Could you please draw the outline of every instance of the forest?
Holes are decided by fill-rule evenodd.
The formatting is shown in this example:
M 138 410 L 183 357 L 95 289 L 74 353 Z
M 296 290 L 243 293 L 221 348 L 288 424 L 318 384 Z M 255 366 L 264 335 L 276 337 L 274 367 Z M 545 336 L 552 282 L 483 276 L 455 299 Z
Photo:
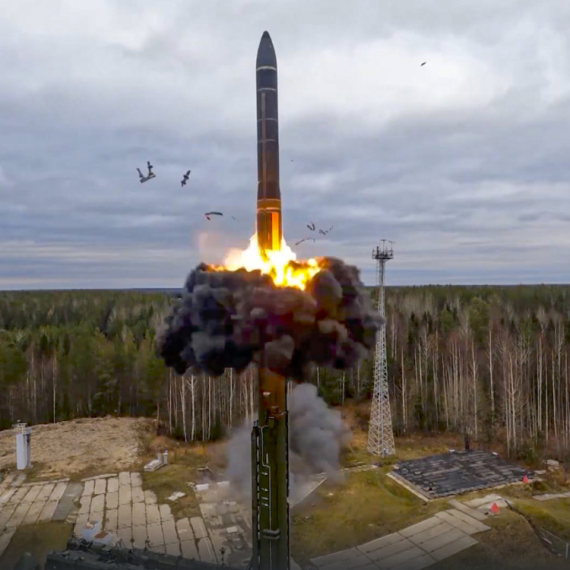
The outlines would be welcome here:
M 469 434 L 476 442 L 501 444 L 507 454 L 531 461 L 546 455 L 564 461 L 570 459 L 570 378 L 568 357 L 570 350 L 570 286 L 450 286 L 388 287 L 386 294 L 386 327 L 390 396 L 395 433 L 449 431 Z M 19 420 L 32 424 L 61 421 L 85 416 L 122 415 L 155 417 L 164 431 L 185 441 L 218 439 L 226 435 L 232 427 L 253 416 L 255 404 L 255 370 L 249 369 L 240 375 L 229 369 L 218 379 L 201 374 L 180 376 L 165 368 L 154 347 L 155 338 L 176 296 L 158 291 L 102 291 L 0 292 L 0 429 L 6 429 Z M 307 380 L 316 384 L 323 399 L 335 407 L 372 398 L 373 355 L 357 368 L 344 373 L 315 368 Z

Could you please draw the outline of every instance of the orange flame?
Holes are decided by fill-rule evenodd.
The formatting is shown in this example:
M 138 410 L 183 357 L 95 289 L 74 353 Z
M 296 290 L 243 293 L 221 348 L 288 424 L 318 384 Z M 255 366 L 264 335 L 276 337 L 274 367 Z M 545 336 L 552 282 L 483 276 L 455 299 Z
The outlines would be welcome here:
M 210 270 L 219 271 L 226 270 L 233 271 L 243 268 L 248 271 L 259 270 L 264 274 L 270 275 L 275 285 L 282 287 L 293 287 L 304 290 L 307 284 L 321 269 L 320 260 L 313 258 L 306 261 L 296 261 L 296 255 L 282 238 L 281 250 L 266 251 L 267 259 L 263 259 L 257 241 L 257 237 L 255 233 L 250 239 L 250 243 L 247 249 L 243 250 L 233 249 L 228 253 L 223 266 L 209 266 Z

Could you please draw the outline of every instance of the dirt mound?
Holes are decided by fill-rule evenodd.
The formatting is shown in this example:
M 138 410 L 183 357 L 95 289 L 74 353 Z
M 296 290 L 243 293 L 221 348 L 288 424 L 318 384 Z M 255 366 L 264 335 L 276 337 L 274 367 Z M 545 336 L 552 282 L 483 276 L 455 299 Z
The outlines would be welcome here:
M 143 447 L 143 435 L 153 429 L 154 421 L 142 418 L 86 418 L 52 424 L 32 426 L 31 449 L 32 464 L 36 467 L 35 474 L 41 476 L 67 476 L 80 473 L 87 474 L 91 470 L 101 473 L 106 472 L 115 472 L 126 469 L 139 462 Z M 13 468 L 15 464 L 15 438 L 12 430 L 0 431 L 0 469 Z

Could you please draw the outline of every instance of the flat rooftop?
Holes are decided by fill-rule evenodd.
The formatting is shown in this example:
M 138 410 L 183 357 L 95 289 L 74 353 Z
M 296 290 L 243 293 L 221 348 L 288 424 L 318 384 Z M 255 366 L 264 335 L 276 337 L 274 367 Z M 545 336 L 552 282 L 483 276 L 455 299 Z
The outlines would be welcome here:
M 455 451 L 397 463 L 391 474 L 399 482 L 409 487 L 426 499 L 450 496 L 476 490 L 483 489 L 521 482 L 524 475 L 530 479 L 534 478 L 534 473 L 504 459 L 493 453 L 476 450 L 470 451 Z

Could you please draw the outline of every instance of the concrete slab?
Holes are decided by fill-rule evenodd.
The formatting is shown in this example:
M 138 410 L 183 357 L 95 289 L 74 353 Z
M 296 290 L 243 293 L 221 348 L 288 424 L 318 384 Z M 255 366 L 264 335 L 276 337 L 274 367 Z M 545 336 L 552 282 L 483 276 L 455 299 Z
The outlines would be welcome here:
M 4 529 L 6 525 L 12 516 L 16 509 L 18 505 L 14 504 L 6 504 L 0 513 L 0 533 Z
M 142 487 L 132 487 L 131 492 L 131 498 L 133 503 L 143 503 L 144 505 L 144 493 L 142 489 Z
M 214 552 L 213 547 L 209 538 L 200 538 L 197 542 L 199 556 L 201 561 L 208 562 L 214 564 L 217 562 L 217 558 Z
M 486 516 L 485 514 L 462 503 L 454 499 L 449 501 L 449 505 L 460 511 L 477 520 L 481 521 L 485 520 Z
M 16 491 L 12 496 L 9 502 L 11 502 L 19 504 L 27 493 L 29 489 L 26 487 L 19 487 Z
M 490 494 L 483 497 L 473 499 L 464 503 L 469 507 L 476 508 L 477 507 L 503 499 L 500 495 L 494 494 Z
M 462 512 L 455 509 L 451 509 L 442 513 L 437 514 L 440 515 L 448 522 L 459 528 L 463 528 L 453 520 L 458 519 L 464 523 L 475 529 L 475 532 L 483 532 L 491 529 L 490 527 L 469 516 Z M 451 515 L 454 519 L 448 518 L 445 514 Z
M 142 487 L 143 481 L 141 474 L 137 472 L 132 472 L 130 475 L 131 482 L 131 486 L 134 487 Z
M 364 544 L 357 547 L 359 551 L 365 554 L 369 553 L 404 540 L 404 537 L 398 533 L 394 533 L 389 535 L 379 538 Z
M 457 540 L 446 545 L 441 548 L 431 552 L 431 556 L 436 560 L 439 561 L 449 557 L 478 543 L 478 541 L 472 537 L 468 536 L 464 536 Z
M 123 528 L 119 528 L 116 533 L 118 537 L 122 540 L 126 548 L 132 548 L 132 527 L 127 527 Z
M 13 488 L 11 488 L 4 492 L 0 498 L 0 507 L 1 507 L 9 502 L 15 493 L 16 493 L 17 489 Z
M 415 524 L 398 532 L 404 537 L 410 537 L 440 524 L 441 521 L 434 517 L 432 517 L 419 523 Z
M 146 525 L 138 525 L 132 527 L 132 533 L 134 542 L 133 545 L 135 548 L 144 549 L 146 545 L 146 542 L 148 538 L 147 529 Z
M 132 506 L 132 516 L 133 526 L 137 525 L 147 525 L 146 512 L 146 507 L 144 503 L 134 503 Z
M 176 521 L 176 527 L 179 538 L 181 542 L 188 541 L 194 541 L 194 534 L 191 527 L 190 522 L 188 518 L 184 518 Z
M 181 547 L 179 542 L 174 542 L 176 543 L 165 544 L 166 553 L 173 556 L 181 556 Z
M 110 493 L 118 493 L 119 485 L 119 481 L 118 477 L 112 477 L 107 480 L 107 492 Z
M 174 518 L 171 511 L 170 506 L 165 504 L 160 504 L 159 507 L 161 519 L 164 523 L 164 521 L 173 520 Z
M 162 527 L 164 539 L 164 544 L 168 545 L 175 542 L 179 542 L 179 540 L 174 520 L 162 521 Z
M 408 549 L 393 555 L 387 558 L 385 558 L 376 561 L 377 566 L 382 570 L 387 570 L 392 569 L 421 557 L 425 556 L 425 552 L 420 548 L 414 545 L 413 548 Z
M 10 531 L 6 531 L 0 535 L 0 559 L 9 545 L 12 538 L 15 533 L 15 530 L 8 530 Z
M 95 481 L 94 492 L 94 494 L 97 495 L 103 494 L 106 492 L 107 486 L 107 480 L 105 479 L 99 479 Z
M 146 514 L 147 524 L 155 524 L 161 522 L 160 513 L 158 505 L 152 505 L 146 504 Z
M 429 566 L 435 563 L 436 561 L 433 557 L 428 554 L 424 554 L 424 555 L 405 562 L 394 567 L 393 570 L 420 570 Z
M 20 526 L 31 506 L 29 503 L 21 503 L 16 509 L 6 524 L 6 528 L 15 528 Z
M 186 541 L 181 541 L 181 545 L 182 557 L 188 559 L 194 559 L 199 560 L 199 556 L 198 551 L 195 540 L 184 540 Z
M 422 544 L 421 548 L 425 551 L 429 553 L 433 552 L 449 544 L 467 536 L 467 535 L 458 529 L 454 529 L 436 537 Z
M 126 505 L 130 504 L 132 499 L 131 494 L 131 488 L 130 486 L 120 485 L 119 488 L 119 505 Z
M 368 559 L 366 555 L 362 554 L 359 554 L 355 556 L 332 564 L 329 564 L 321 568 L 324 570 L 360 570 L 364 568 L 372 566 L 372 567 L 377 568 L 377 566 Z
M 82 536 L 81 535 L 81 532 L 89 520 L 88 514 L 82 514 L 77 516 L 74 527 L 74 535 L 78 537 Z
M 316 566 L 320 568 L 324 568 L 331 565 L 360 556 L 362 553 L 355 548 L 352 548 L 311 559 L 311 562 Z
M 103 495 L 94 495 L 92 498 L 91 502 L 90 511 L 91 513 L 98 512 L 103 512 L 105 507 L 105 496 Z
M 52 521 L 65 521 L 70 514 L 75 508 L 76 501 L 78 500 L 82 492 L 83 486 L 81 483 L 73 483 L 64 483 L 65 487 L 64 492 L 59 501 L 55 512 L 52 517 Z M 54 496 L 53 494 L 57 488 L 56 484 L 56 488 L 50 497 Z
M 120 529 L 132 527 L 132 510 L 131 505 L 120 505 L 118 509 L 118 529 Z
M 24 525 L 33 524 L 37 523 L 41 513 L 45 507 L 46 501 L 41 502 L 35 501 L 37 502 L 32 503 L 29 510 L 24 519 L 22 523 Z
M 118 507 L 118 492 L 108 492 L 105 496 L 105 505 L 107 509 L 117 509 Z
M 86 478 L 82 479 L 83 483 L 91 480 L 95 481 L 101 479 L 107 479 L 112 477 L 116 477 L 118 475 L 115 473 L 111 473 L 107 474 L 104 474 Z
M 85 482 L 83 494 L 83 496 L 89 496 L 93 494 L 95 485 L 95 481 L 91 480 L 86 482 Z
M 208 533 L 203 519 L 199 517 L 191 517 L 190 522 L 194 535 L 197 540 L 207 537 Z
M 52 501 L 59 501 L 63 496 L 67 488 L 68 483 L 63 482 L 65 483 L 58 483 L 53 490 L 48 500 L 51 502 Z
M 119 485 L 124 486 L 131 486 L 131 482 L 130 473 L 128 472 L 121 472 L 118 477 L 119 481 Z
M 155 493 L 149 490 L 144 490 L 144 499 L 146 504 L 149 505 L 156 505 L 157 503 L 157 498 Z
M 153 524 L 149 524 L 147 527 L 148 536 L 151 546 L 160 546 L 164 545 L 164 538 L 162 530 L 162 527 L 160 523 L 155 523 Z
M 434 527 L 428 529 L 409 538 L 409 540 L 416 545 L 420 546 L 424 543 L 440 535 L 453 530 L 454 526 L 442 520 L 440 524 Z
M 37 485 L 29 488 L 29 490 L 26 494 L 22 500 L 22 503 L 28 503 L 30 504 L 34 502 L 38 496 L 42 489 L 42 487 Z
M 49 500 L 49 498 L 55 487 L 55 484 L 45 484 L 47 485 L 43 485 L 41 490 L 36 499 L 38 501 L 45 501 Z
M 105 518 L 104 529 L 108 531 L 116 531 L 118 527 L 118 509 L 111 509 L 107 508 L 105 514 Z
M 385 559 L 389 559 L 394 556 L 402 552 L 416 548 L 416 547 L 410 540 L 406 538 L 406 539 L 382 548 L 376 550 L 367 554 L 368 558 L 374 562 L 378 563 L 380 561 Z
M 58 501 L 53 501 L 49 500 L 45 505 L 38 519 L 38 523 L 51 521 L 53 516 L 56 511 L 58 505 Z
M 26 474 L 21 472 L 19 472 L 12 481 L 10 485 L 12 487 L 19 487 L 24 483 L 26 478 Z

